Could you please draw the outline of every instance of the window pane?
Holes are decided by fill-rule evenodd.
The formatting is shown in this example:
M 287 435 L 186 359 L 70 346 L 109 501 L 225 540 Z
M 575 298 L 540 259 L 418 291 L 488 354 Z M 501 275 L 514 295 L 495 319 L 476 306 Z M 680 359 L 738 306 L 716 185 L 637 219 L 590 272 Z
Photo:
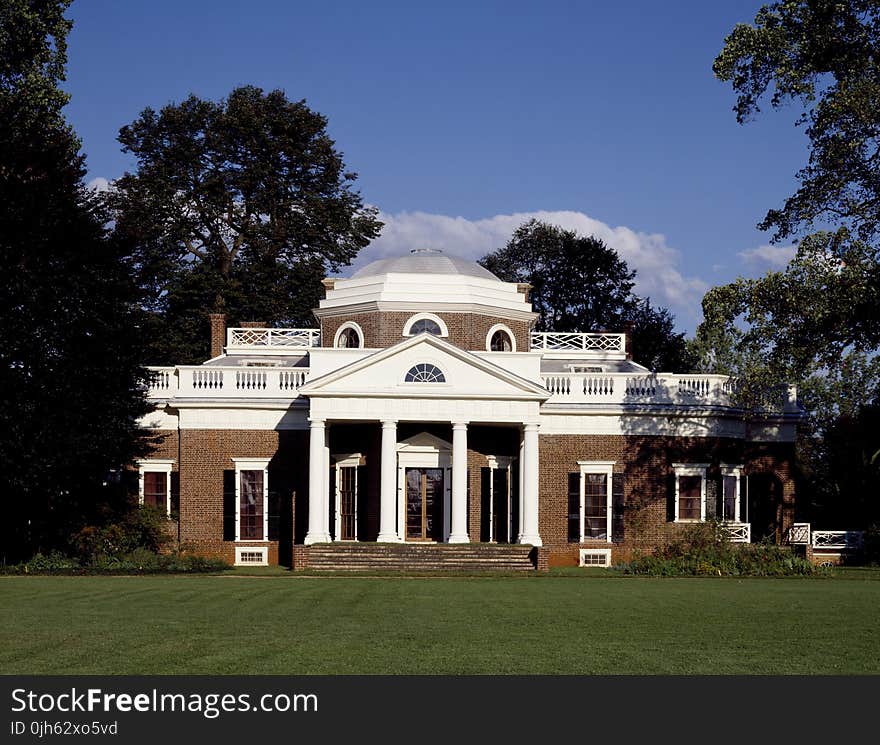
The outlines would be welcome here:
M 410 334 L 414 335 L 420 333 L 428 333 L 434 335 L 441 336 L 442 332 L 438 323 L 430 319 L 419 319 L 410 326 Z
M 723 520 L 735 521 L 739 519 L 736 513 L 736 490 L 738 478 L 734 475 L 725 475 L 723 478 Z
M 498 330 L 492 336 L 490 344 L 491 351 L 499 351 L 508 352 L 512 350 L 512 343 L 508 333 L 502 330 Z
M 584 509 L 585 517 L 584 532 L 586 537 L 592 538 L 607 539 L 607 503 L 608 499 L 607 484 L 607 474 L 588 473 L 584 475 L 585 479 Z
M 702 476 L 678 476 L 679 494 L 679 519 L 686 520 L 701 520 L 701 506 Z
M 263 529 L 263 513 L 264 509 L 263 488 L 264 471 L 260 470 L 240 471 L 240 538 L 244 540 L 264 540 Z
M 155 507 L 164 511 L 167 507 L 166 503 L 167 487 L 167 474 L 163 472 L 148 471 L 144 473 L 144 505 Z

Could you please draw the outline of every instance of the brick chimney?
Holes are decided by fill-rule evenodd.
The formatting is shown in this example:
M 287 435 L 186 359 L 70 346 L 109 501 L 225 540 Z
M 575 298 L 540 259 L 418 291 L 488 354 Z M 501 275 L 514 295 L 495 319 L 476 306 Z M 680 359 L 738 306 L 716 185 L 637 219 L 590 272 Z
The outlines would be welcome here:
M 225 344 L 226 328 L 226 317 L 224 313 L 209 313 L 210 327 L 210 355 L 212 359 L 222 355 Z

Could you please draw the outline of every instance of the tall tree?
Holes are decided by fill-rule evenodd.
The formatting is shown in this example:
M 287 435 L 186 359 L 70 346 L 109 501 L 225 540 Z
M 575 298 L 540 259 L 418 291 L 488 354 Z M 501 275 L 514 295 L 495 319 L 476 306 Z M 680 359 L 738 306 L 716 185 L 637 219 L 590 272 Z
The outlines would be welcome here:
M 0 0 L 0 270 L 4 279 L 0 285 L 0 491 L 4 496 L 4 511 L 0 526 L 0 559 L 12 560 L 38 550 L 63 546 L 68 535 L 80 525 L 93 521 L 108 504 L 104 484 L 108 471 L 127 463 L 140 447 L 136 419 L 146 411 L 139 367 L 137 296 L 127 266 L 105 232 L 106 215 L 82 184 L 85 171 L 78 141 L 61 113 L 67 97 L 60 89 L 66 61 L 66 38 L 72 25 L 64 16 L 68 0 Z
M 580 236 L 575 232 L 532 219 L 518 228 L 506 246 L 480 259 L 480 263 L 504 281 L 531 283 L 530 298 L 534 309 L 539 315 L 535 326 L 538 331 L 572 331 L 621 330 L 631 325 L 635 360 L 652 369 L 686 371 L 690 365 L 684 335 L 674 331 L 674 319 L 668 310 L 651 306 L 650 299 L 638 297 L 633 291 L 636 274 L 615 251 L 598 238 Z
M 327 119 L 309 108 L 304 101 L 290 102 L 280 89 L 266 93 L 254 86 L 235 88 L 226 99 L 216 103 L 193 96 L 157 111 L 148 108 L 118 135 L 125 151 L 135 155 L 138 169 L 117 179 L 108 195 L 119 239 L 132 247 L 139 279 L 147 294 L 157 328 L 150 361 L 168 363 L 197 362 L 207 357 L 206 313 L 225 312 L 234 318 L 282 325 L 312 325 L 311 311 L 320 295 L 320 280 L 330 271 L 349 263 L 381 230 L 375 209 L 366 205 L 352 187 L 357 175 L 344 169 L 343 157 L 326 131 Z
M 880 392 L 880 265 L 877 242 L 880 237 L 880 5 L 874 0 L 786 0 L 761 7 L 752 25 L 738 24 L 727 38 L 713 68 L 718 79 L 730 83 L 738 96 L 734 110 L 741 124 L 755 116 L 766 99 L 773 108 L 796 105 L 810 146 L 809 162 L 796 174 L 800 185 L 782 206 L 770 209 L 758 227 L 773 231 L 773 240 L 799 239 L 798 254 L 786 269 L 757 280 L 742 280 L 710 291 L 703 302 L 705 318 L 694 344 L 704 364 L 719 366 L 740 375 L 744 398 L 755 399 L 775 380 L 797 381 L 808 415 L 799 443 L 805 488 L 811 491 L 819 515 L 845 511 L 865 517 L 865 512 L 841 501 L 856 495 L 842 485 L 878 479 L 872 450 L 880 446 L 860 424 L 874 419 Z M 865 435 L 854 450 L 864 450 L 863 467 L 854 480 L 857 457 L 843 465 L 841 438 L 855 432 Z

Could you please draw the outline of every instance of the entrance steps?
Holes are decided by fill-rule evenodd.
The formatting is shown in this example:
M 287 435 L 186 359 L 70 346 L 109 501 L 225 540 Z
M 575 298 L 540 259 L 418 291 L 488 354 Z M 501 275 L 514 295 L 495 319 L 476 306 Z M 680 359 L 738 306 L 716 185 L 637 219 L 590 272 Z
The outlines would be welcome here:
M 392 571 L 396 572 L 473 571 L 534 571 L 536 567 L 533 547 L 525 545 L 489 544 L 452 544 L 418 543 L 387 544 L 375 543 L 345 543 L 314 544 L 308 547 L 308 565 L 310 569 L 330 571 Z

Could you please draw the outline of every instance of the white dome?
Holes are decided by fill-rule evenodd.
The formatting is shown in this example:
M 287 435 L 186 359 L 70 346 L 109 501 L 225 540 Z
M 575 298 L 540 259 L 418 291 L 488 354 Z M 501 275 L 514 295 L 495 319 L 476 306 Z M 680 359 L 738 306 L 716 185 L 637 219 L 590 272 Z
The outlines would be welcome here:
M 500 281 L 494 274 L 478 264 L 460 257 L 445 254 L 438 249 L 412 249 L 410 254 L 377 260 L 372 262 L 354 273 L 351 278 L 357 279 L 394 273 L 409 274 L 432 274 L 455 275 Z

